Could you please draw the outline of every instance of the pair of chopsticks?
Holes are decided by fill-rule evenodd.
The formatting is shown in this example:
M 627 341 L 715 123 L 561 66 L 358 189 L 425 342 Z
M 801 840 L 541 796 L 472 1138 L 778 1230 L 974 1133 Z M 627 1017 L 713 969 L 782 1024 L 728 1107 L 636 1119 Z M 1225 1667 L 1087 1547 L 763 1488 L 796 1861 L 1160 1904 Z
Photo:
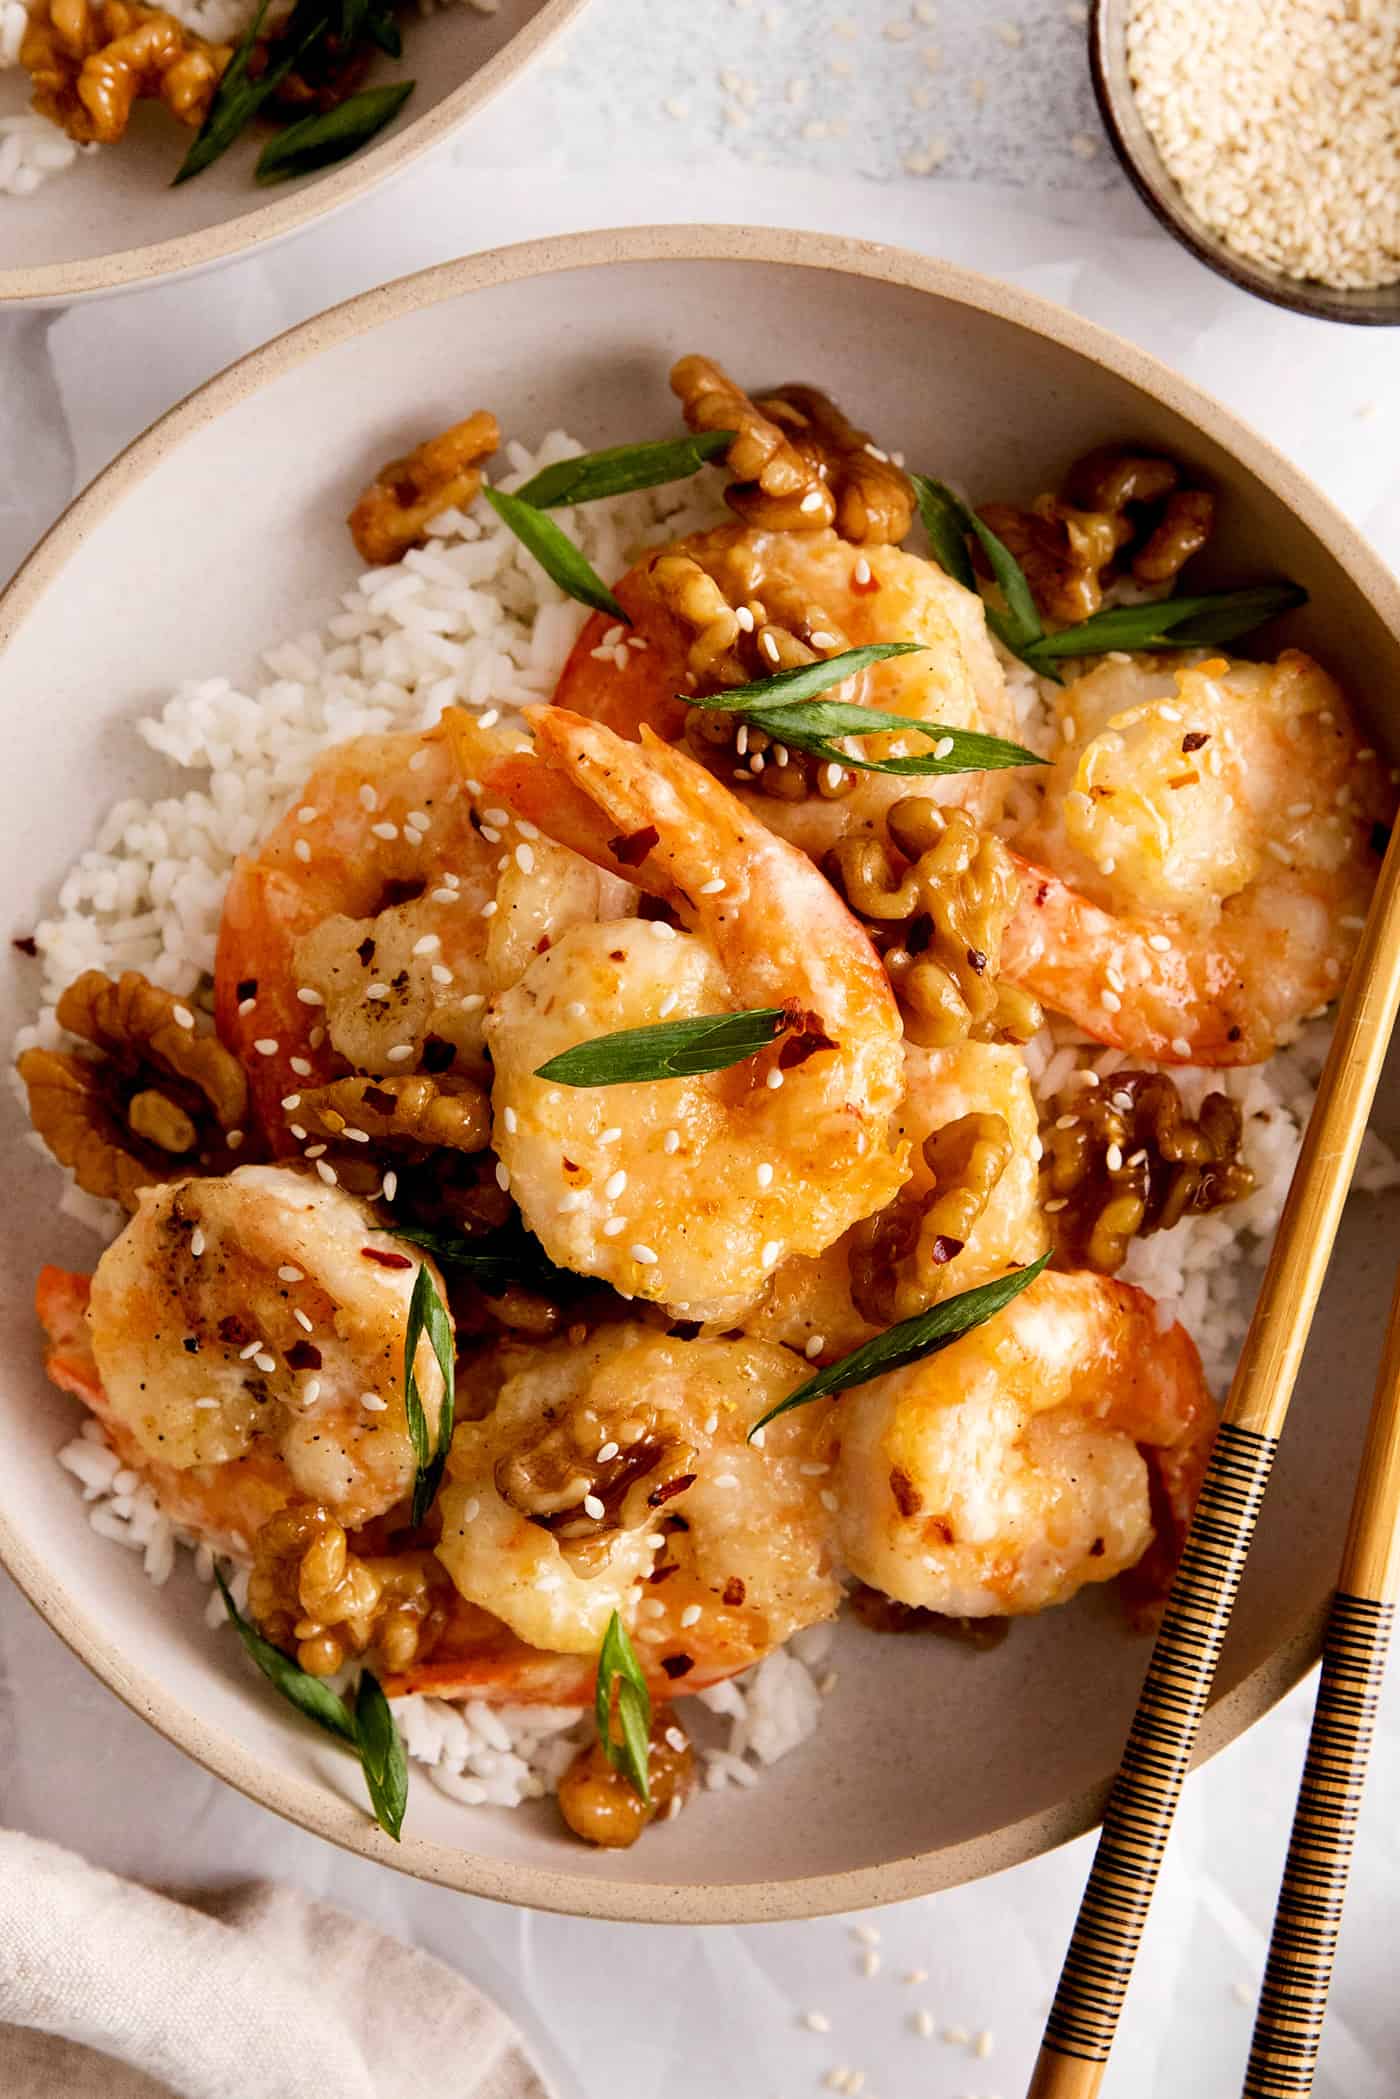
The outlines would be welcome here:
M 1180 1792 L 1194 1747 L 1400 1002 L 1400 838 L 1399 832 L 1387 852 L 1257 1304 L 1143 1685 L 1027 2098 L 1096 2099 L 1104 2074 Z M 1400 1289 L 1398 1283 L 1343 1560 L 1327 1625 L 1317 1705 L 1244 2087 L 1245 2099 L 1301 2099 L 1312 2087 L 1378 1695 L 1400 1579 Z

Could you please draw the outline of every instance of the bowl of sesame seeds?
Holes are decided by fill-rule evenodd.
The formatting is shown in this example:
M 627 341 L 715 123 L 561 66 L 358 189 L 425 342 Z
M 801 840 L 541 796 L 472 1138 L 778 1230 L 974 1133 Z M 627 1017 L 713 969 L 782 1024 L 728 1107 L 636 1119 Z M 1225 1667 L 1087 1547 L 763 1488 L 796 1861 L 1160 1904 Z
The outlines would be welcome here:
M 1400 324 L 1400 69 L 1396 69 L 1395 10 L 1384 0 L 1094 0 L 1089 27 L 1091 68 L 1104 123 L 1127 175 L 1158 220 L 1192 253 L 1239 288 L 1298 313 L 1359 325 Z

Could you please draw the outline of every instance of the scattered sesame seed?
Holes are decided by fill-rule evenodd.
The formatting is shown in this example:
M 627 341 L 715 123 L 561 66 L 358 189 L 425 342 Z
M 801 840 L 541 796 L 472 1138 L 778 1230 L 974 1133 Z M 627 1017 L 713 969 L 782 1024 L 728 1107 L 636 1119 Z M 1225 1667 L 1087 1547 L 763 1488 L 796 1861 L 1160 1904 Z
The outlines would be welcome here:
M 680 993 L 671 990 L 666 996 L 658 1010 L 658 1018 L 663 1020 L 669 1016 L 680 1002 Z
M 300 1077 L 309 1078 L 313 1072 L 313 1066 L 308 1060 L 300 1056 L 294 1056 L 289 1059 L 289 1065 L 294 1074 Z
M 800 2022 L 807 2030 L 815 2033 L 824 2034 L 830 2032 L 830 2020 L 826 2015 L 818 2011 L 807 2011 L 802 2014 Z
M 951 755 L 955 747 L 955 739 L 949 734 L 937 740 L 934 745 L 932 754 L 935 759 L 943 759 Z
M 399 835 L 398 827 L 390 822 L 384 821 L 375 824 L 370 827 L 372 834 L 376 837 L 387 842 L 395 840 Z
M 282 1097 L 280 1105 L 284 1110 L 293 1111 L 299 1107 L 301 1102 L 301 1097 L 299 1093 L 290 1093 L 286 1096 Z
M 759 1188 L 764 1189 L 771 1187 L 774 1177 L 774 1169 L 770 1162 L 761 1162 L 756 1170 L 756 1177 Z
M 615 1217 L 607 1219 L 603 1225 L 602 1230 L 603 1236 L 610 1238 L 618 1237 L 627 1227 L 628 1220 L 624 1217 Z
M 983 2060 L 987 2059 L 992 2055 L 994 2048 L 994 2037 L 990 2030 L 982 2030 L 977 2035 L 973 2044 L 973 2052 L 977 2058 Z
M 775 1065 L 769 1071 L 766 1077 L 765 1084 L 768 1090 L 780 1090 L 785 1082 L 785 1073 Z
M 1055 1214 L 1067 1207 L 1067 1198 L 1057 1197 L 1049 1200 L 1042 1206 L 1047 1214 Z
M 1123 1168 L 1124 1159 L 1121 1147 L 1114 1142 L 1108 1146 L 1105 1155 L 1105 1164 L 1110 1173 L 1117 1172 Z
M 659 1257 L 653 1249 L 641 1242 L 632 1244 L 629 1250 L 632 1258 L 644 1266 L 656 1265 Z
M 899 1980 L 905 1984 L 918 1985 L 928 1980 L 928 1971 L 921 1968 L 913 1968 L 904 1972 Z M 930 2030 L 933 2023 L 930 2022 Z
M 269 1353 L 261 1349 L 253 1358 L 256 1367 L 265 1374 L 272 1374 L 277 1367 L 275 1358 Z
M 296 993 L 297 1001 L 311 1007 L 320 1007 L 325 1003 L 321 994 L 310 986 L 298 986 Z
M 707 896 L 721 894 L 726 889 L 726 880 L 722 877 L 715 877 L 703 884 L 699 885 L 698 894 Z
M 535 857 L 532 847 L 526 843 L 521 843 L 516 846 L 514 856 L 517 867 L 521 873 L 529 875 L 533 870 L 535 865 Z
M 367 986 L 365 993 L 366 998 L 372 1001 L 385 1001 L 391 996 L 390 987 L 385 983 L 377 981 Z
M 691 1603 L 681 1612 L 679 1622 L 682 1629 L 687 1629 L 696 1624 L 702 1615 L 700 1604 Z
M 819 1497 L 822 1506 L 828 1513 L 834 1513 L 838 1506 L 837 1496 L 829 1490 L 822 1490 Z
M 253 1046 L 257 1053 L 264 1056 L 272 1056 L 278 1053 L 279 1045 L 277 1039 L 264 1037 L 255 1039 Z
M 960 2026 L 945 2026 L 942 2030 L 941 2039 L 950 2045 L 966 2046 L 970 2038 L 968 2031 Z
M 774 1266 L 780 1258 L 782 1251 L 781 1241 L 771 1240 L 763 1244 L 760 1255 L 761 1266 L 768 1268 Z
M 608 1441 L 601 1446 L 596 1454 L 596 1463 L 606 1463 L 617 1456 L 619 1452 L 619 1445 L 614 1441 Z
M 429 933 L 416 940 L 411 951 L 415 957 L 426 956 L 437 952 L 441 946 L 440 936 L 434 933 Z
M 392 1204 L 396 1196 L 398 1181 L 396 1172 L 390 1171 L 384 1174 L 381 1192 L 384 1200 Z
M 498 1160 L 496 1165 L 495 1176 L 499 1188 L 504 1192 L 508 1192 L 510 1187 L 510 1173 L 504 1162 Z
M 334 1168 L 329 1165 L 325 1160 L 317 1160 L 316 1165 L 316 1173 L 327 1186 L 338 1186 L 338 1176 Z
M 604 1184 L 603 1194 L 608 1200 L 614 1201 L 624 1192 L 629 1178 L 625 1170 L 619 1169 L 608 1177 Z
M 414 1043 L 399 1043 L 390 1047 L 386 1053 L 388 1062 L 403 1062 L 415 1056 L 416 1050 Z
M 433 981 L 438 984 L 446 986 L 453 982 L 453 974 L 450 968 L 440 963 L 436 963 L 431 966 L 430 973 Z
M 1161 933 L 1153 933 L 1148 936 L 1147 944 L 1154 952 L 1165 953 L 1170 951 L 1172 944 L 1169 937 Z
M 484 919 L 489 919 L 495 916 L 498 910 L 498 904 L 494 898 L 482 906 L 481 915 Z
M 309 1316 L 299 1308 L 294 1308 L 293 1315 L 298 1324 L 308 1333 L 313 1331 L 313 1323 Z
M 319 1398 L 321 1391 L 321 1381 L 317 1378 L 313 1377 L 308 1379 L 302 1389 L 303 1402 L 309 1405 L 314 1404 Z
M 753 1447 L 762 1449 L 766 1444 L 766 1428 L 760 1424 L 750 1433 L 749 1440 Z
M 303 838 L 298 838 L 293 845 L 293 852 L 295 857 L 304 864 L 308 864 L 312 858 L 310 844 Z
M 804 1344 L 804 1354 L 808 1360 L 815 1360 L 822 1352 L 825 1346 L 826 1338 L 823 1333 L 813 1333 Z
M 1101 994 L 1101 1002 L 1106 1011 L 1113 1013 L 1120 1012 L 1122 1005 L 1122 999 L 1116 992 L 1109 988 L 1105 988 Z
M 935 2031 L 935 2024 L 932 2014 L 925 2009 L 921 2009 L 912 2014 L 910 2024 L 915 2034 L 924 2039 L 931 2038 Z M 913 1971 L 922 1980 L 924 1971 Z M 912 1979 L 912 1975 L 904 1977 L 905 1981 Z
M 677 936 L 675 928 L 663 921 L 658 920 L 651 922 L 653 934 L 657 938 L 667 942 L 674 941 Z
M 878 1946 L 881 1942 L 881 1933 L 878 1927 L 864 1923 L 852 1926 L 850 1934 L 855 1941 L 865 1946 Z
M 203 1230 L 197 1225 L 191 1233 L 190 1244 L 191 1255 L 197 1258 L 203 1255 L 206 1245 L 206 1240 Z
M 242 1348 L 239 1353 L 239 1360 L 244 1361 L 250 1360 L 261 1352 L 263 1344 L 260 1340 L 255 1339 Z
M 1247 2006 L 1254 2001 L 1254 1991 L 1248 1983 L 1237 1979 L 1232 1986 L 1232 1995 L 1237 2003 Z
M 595 1520 L 601 1519 L 606 1513 L 604 1502 L 597 1496 L 590 1493 L 584 1497 L 582 1505 L 586 1515 Z
M 292 1283 L 304 1280 L 304 1274 L 301 1269 L 291 1264 L 284 1264 L 278 1268 L 277 1272 L 279 1280 Z
M 240 1001 L 237 1008 L 238 1015 L 245 1018 L 254 1011 L 257 1002 L 255 997 L 249 997 Z
M 361 1405 L 367 1411 L 376 1412 L 387 1411 L 388 1402 L 374 1392 L 366 1392 L 361 1395 Z
M 1170 1047 L 1175 1055 L 1185 1058 L 1191 1056 L 1192 1046 L 1186 1038 L 1179 1036 L 1171 1040 Z

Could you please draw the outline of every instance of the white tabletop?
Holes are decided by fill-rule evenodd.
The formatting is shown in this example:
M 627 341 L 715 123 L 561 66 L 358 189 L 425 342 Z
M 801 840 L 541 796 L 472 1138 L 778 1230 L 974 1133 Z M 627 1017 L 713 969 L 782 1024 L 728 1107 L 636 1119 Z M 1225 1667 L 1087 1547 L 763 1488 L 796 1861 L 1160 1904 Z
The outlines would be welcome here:
M 838 230 L 905 244 L 1017 280 L 1143 343 L 1230 402 L 1316 477 L 1393 561 L 1400 559 L 1400 410 L 1392 335 L 1301 320 L 1246 298 L 1205 272 L 1161 235 L 1121 180 L 1093 113 L 1076 8 L 1047 0 L 791 0 L 597 0 L 566 45 L 449 148 L 378 197 L 264 258 L 164 290 L 0 325 L 0 576 L 59 507 L 155 415 L 240 353 L 323 306 L 428 262 L 538 234 L 634 221 L 721 219 Z M 0 1586 L 0 1819 L 80 1848 L 101 1863 L 170 1885 L 278 1874 L 344 1903 L 462 1967 L 516 2012 L 568 2099 L 804 2099 L 838 2065 L 866 2072 L 865 2099 L 1014 2099 L 1023 2088 L 1090 1856 L 1085 1842 L 985 1883 L 871 1917 L 744 1929 L 633 1928 L 522 1914 L 425 1887 L 341 1854 L 247 1803 L 164 1744 L 84 1672 L 8 1585 Z M 1189 1784 L 1106 2090 L 1118 2099 L 1237 2093 L 1310 1707 L 1307 1686 Z M 1393 1681 L 1369 1792 L 1318 2091 L 1329 2099 L 1393 2099 L 1400 2090 L 1400 2010 L 1389 1931 L 1400 1890 L 1400 1682 Z M 945 2028 L 992 2036 L 991 2054 L 913 2032 L 919 2007 Z M 866 1976 L 860 1923 L 879 1928 L 879 1973 Z M 826 2014 L 829 2035 L 805 2030 L 804 2011 Z

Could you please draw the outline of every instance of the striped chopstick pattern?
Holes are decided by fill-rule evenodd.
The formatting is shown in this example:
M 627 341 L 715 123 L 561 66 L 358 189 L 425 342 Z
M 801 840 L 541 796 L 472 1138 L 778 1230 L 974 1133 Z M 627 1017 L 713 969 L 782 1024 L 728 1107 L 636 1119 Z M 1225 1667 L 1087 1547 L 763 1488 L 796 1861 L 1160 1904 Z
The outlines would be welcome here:
M 1314 1721 L 1291 1837 L 1243 2092 L 1246 2099 L 1301 2099 L 1312 2090 L 1370 1749 L 1395 1612 L 1395 1605 L 1338 1591 L 1331 1605 Z
M 1179 1795 L 1206 1705 L 1277 1446 L 1275 1438 L 1225 1422 L 1218 1432 L 1185 1548 L 1157 1638 L 1120 1770 L 1110 1794 L 1099 1843 L 1045 2035 L 1044 2051 L 1102 2064 L 1108 2057 Z

